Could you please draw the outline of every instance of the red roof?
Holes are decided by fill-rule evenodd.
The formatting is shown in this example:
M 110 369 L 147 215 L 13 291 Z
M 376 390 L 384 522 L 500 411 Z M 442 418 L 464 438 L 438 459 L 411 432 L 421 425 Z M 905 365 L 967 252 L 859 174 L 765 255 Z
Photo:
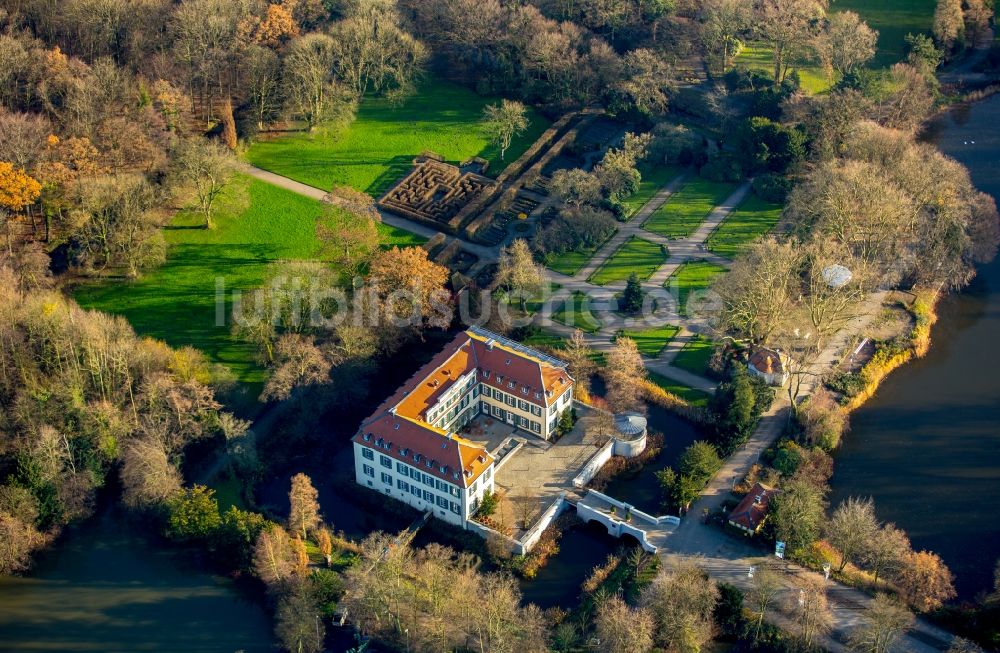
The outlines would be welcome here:
M 477 369 L 479 381 L 536 404 L 551 404 L 574 382 L 566 370 L 533 350 L 512 343 L 508 346 L 492 338 L 484 331 L 468 331 L 460 334 L 389 397 L 362 425 L 352 440 L 451 483 L 467 487 L 494 461 L 482 446 L 426 423 L 426 410 L 464 374 Z
M 761 525 L 767 513 L 769 501 L 779 490 L 768 488 L 756 482 L 750 491 L 733 510 L 730 514 L 729 521 L 745 529 L 756 532 Z

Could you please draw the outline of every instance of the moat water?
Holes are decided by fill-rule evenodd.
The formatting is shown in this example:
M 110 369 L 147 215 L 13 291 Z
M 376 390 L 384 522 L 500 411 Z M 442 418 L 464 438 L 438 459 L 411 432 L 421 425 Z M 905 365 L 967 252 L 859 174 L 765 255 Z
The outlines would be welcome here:
M 888 378 L 874 398 L 852 416 L 852 427 L 835 456 L 832 504 L 852 495 L 873 496 L 880 518 L 895 523 L 909 534 L 915 548 L 938 552 L 955 575 L 960 598 L 969 599 L 991 586 L 993 568 L 1000 555 L 1000 523 L 997 519 L 1000 478 L 1000 260 L 983 266 L 968 288 L 943 300 L 939 307 L 940 318 L 932 332 L 932 348 L 926 357 L 902 367 Z M 924 137 L 967 166 L 978 189 L 1000 198 L 1000 94 L 943 114 L 930 124 Z

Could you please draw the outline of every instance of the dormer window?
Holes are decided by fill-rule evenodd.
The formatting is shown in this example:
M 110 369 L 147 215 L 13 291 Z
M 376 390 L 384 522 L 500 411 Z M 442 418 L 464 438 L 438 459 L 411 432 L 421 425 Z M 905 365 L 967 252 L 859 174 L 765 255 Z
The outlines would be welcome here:
M 477 456 L 477 460 L 482 464 L 485 464 L 486 462 L 486 457 L 482 455 L 478 455 L 480 456 Z
M 363 435 L 363 440 L 366 442 L 370 442 L 373 434 L 367 433 Z
M 409 454 L 409 450 L 406 448 L 404 448 L 400 450 L 400 454 L 404 456 L 406 456 Z
M 529 391 L 527 387 L 523 385 L 521 390 L 524 395 L 527 395 Z
M 439 469 L 440 473 L 445 474 L 447 473 L 447 466 L 440 466 Z
M 540 400 L 542 398 L 540 392 L 535 392 L 534 394 L 535 398 Z
M 471 475 L 471 471 L 467 470 L 464 470 L 463 472 L 463 476 L 466 478 L 470 478 L 472 474 Z
M 488 370 L 483 370 L 482 374 L 485 379 L 489 379 L 490 377 L 490 371 Z
M 516 384 L 515 381 L 511 381 L 508 383 L 508 387 L 511 389 L 515 388 Z
M 414 453 L 413 457 L 414 461 L 418 463 L 420 462 L 422 457 L 420 453 Z
M 384 440 L 383 438 L 379 438 L 375 443 L 377 447 L 383 447 L 384 445 Z

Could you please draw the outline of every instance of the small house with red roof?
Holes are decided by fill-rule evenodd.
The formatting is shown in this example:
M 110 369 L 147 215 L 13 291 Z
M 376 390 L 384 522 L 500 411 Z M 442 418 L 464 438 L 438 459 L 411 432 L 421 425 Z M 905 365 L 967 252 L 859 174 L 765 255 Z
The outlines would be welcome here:
M 787 357 L 779 351 L 759 346 L 751 355 L 748 362 L 748 369 L 751 374 L 761 377 L 769 386 L 783 386 L 788 382 L 789 376 L 787 368 Z
M 353 439 L 357 483 L 376 490 L 460 527 L 475 514 L 484 493 L 493 490 L 494 457 L 481 445 L 460 437 L 456 431 L 483 414 L 548 440 L 555 434 L 561 415 L 572 407 L 573 378 L 568 374 L 565 363 L 518 343 L 475 326 L 460 334 L 383 403 L 371 416 L 363 422 Z
M 754 484 L 750 491 L 731 512 L 729 516 L 729 524 L 752 535 L 758 533 L 766 518 L 769 503 L 771 499 L 779 490 L 766 487 L 759 482 Z

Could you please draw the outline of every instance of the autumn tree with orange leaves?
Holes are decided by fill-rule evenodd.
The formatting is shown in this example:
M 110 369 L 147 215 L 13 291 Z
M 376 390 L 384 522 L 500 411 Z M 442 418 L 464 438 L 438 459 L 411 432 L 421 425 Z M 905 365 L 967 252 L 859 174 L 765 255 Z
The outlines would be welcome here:
M 41 192 L 41 185 L 33 178 L 9 162 L 0 161 L 0 217 L 6 236 L 8 253 L 12 255 L 12 248 L 9 221 L 9 216 L 13 213 L 20 212 L 37 200 Z
M 445 328 L 452 322 L 453 313 L 449 293 L 445 287 L 449 277 L 448 269 L 429 260 L 426 250 L 418 247 L 401 248 L 394 247 L 375 256 L 370 267 L 371 279 L 384 309 L 386 318 L 418 326 Z

